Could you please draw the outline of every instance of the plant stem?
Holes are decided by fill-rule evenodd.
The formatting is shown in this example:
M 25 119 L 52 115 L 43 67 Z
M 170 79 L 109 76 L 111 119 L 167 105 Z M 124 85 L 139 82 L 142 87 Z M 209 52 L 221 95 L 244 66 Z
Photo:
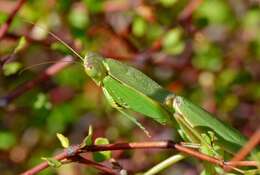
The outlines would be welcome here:
M 158 173 L 170 166 L 185 158 L 186 158 L 186 156 L 182 154 L 179 154 L 172 156 L 160 163 L 153 167 L 149 170 L 142 175 L 153 175 Z

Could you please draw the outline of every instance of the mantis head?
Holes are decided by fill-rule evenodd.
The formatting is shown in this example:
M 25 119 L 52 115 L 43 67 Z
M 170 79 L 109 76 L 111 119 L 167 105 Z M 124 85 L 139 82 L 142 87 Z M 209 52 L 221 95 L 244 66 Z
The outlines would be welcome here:
M 101 85 L 102 83 L 102 81 L 107 74 L 107 71 L 103 63 L 104 58 L 102 56 L 92 52 L 89 52 L 84 58 L 84 65 L 85 71 L 90 78 L 91 78 L 95 81 L 97 85 Z
M 83 62 L 86 73 L 95 81 L 97 85 L 101 85 L 103 80 L 107 74 L 107 71 L 103 63 L 104 58 L 101 56 L 97 54 L 91 52 L 87 54 L 84 58 L 78 53 L 70 46 L 54 33 L 48 31 L 48 33 L 58 41 L 60 42 L 73 53 Z M 36 26 L 38 27 L 44 31 L 45 31 L 45 28 L 40 26 Z M 27 20 L 26 22 L 28 22 Z M 29 23 L 31 23 L 30 21 Z

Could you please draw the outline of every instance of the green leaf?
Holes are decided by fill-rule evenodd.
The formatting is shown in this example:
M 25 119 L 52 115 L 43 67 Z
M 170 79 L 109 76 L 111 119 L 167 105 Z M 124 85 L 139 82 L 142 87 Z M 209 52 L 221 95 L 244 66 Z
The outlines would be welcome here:
M 98 162 L 100 162 L 110 159 L 112 155 L 111 151 L 101 151 L 99 152 L 94 152 L 93 155 L 93 159 Z M 106 138 L 98 137 L 100 138 L 96 138 L 95 141 L 95 145 L 100 145 L 109 144 L 109 140 Z
M 251 8 L 253 9 L 249 9 L 245 15 L 242 16 L 244 16 L 243 19 L 243 25 L 246 29 L 247 30 L 251 30 L 257 28 L 255 29 L 259 29 L 260 15 L 260 9 L 258 8 Z
M 40 92 L 37 96 L 36 101 L 35 99 L 34 105 L 33 103 L 35 109 L 40 109 L 42 108 L 49 109 L 51 108 L 51 104 L 48 100 L 47 96 L 45 94 L 41 93 Z
M 207 162 L 203 162 L 204 167 L 203 165 L 204 169 L 201 173 L 200 175 L 209 175 L 216 174 L 216 172 L 215 167 L 217 167 L 213 164 Z
M 69 147 L 69 139 L 63 135 L 59 133 L 55 134 L 57 135 L 57 137 L 59 140 L 62 146 L 62 147 L 67 148 Z
M 89 18 L 87 13 L 85 9 L 79 9 L 75 8 L 71 10 L 69 14 L 69 21 L 72 26 L 79 29 L 85 29 L 89 22 Z
M 251 53 L 255 55 L 256 57 L 256 59 L 260 60 L 260 36 L 254 40 L 250 42 L 250 49 Z
M 71 6 L 72 2 L 71 0 L 58 0 L 58 2 L 56 4 L 59 10 L 61 10 L 63 12 L 67 12 L 67 11 L 72 5 Z
M 68 125 L 72 123 L 75 119 L 75 105 L 72 104 L 74 103 L 69 102 L 58 105 L 55 105 L 52 109 L 50 114 L 47 119 L 47 132 L 50 134 L 55 134 L 58 132 L 63 132 Z
M 140 37 L 144 35 L 147 29 L 147 24 L 145 20 L 141 17 L 136 17 L 133 22 L 132 29 L 133 34 L 138 37 Z
M 0 131 L 0 150 L 7 150 L 9 149 L 15 144 L 16 140 L 15 136 L 10 132 Z
M 24 36 L 22 36 L 19 40 L 18 44 L 14 50 L 14 53 L 16 53 L 23 49 L 26 45 L 26 40 Z
M 147 40 L 149 40 L 151 42 L 160 38 L 164 32 L 163 27 L 156 23 L 150 23 L 147 28 L 146 34 Z
M 84 138 L 83 142 L 82 142 L 80 147 L 83 148 L 86 146 L 94 144 L 93 143 L 92 139 L 93 135 L 93 129 L 91 125 L 89 126 L 88 135 Z
M 177 2 L 179 0 L 160 0 L 160 2 L 163 6 L 167 7 L 171 6 Z
M 48 165 L 51 167 L 55 168 L 59 168 L 62 164 L 61 162 L 53 158 L 42 157 L 41 159 L 47 161 Z
M 9 62 L 11 63 L 4 64 L 3 68 L 3 72 L 5 76 L 9 76 L 15 74 L 22 68 L 22 64 L 18 62 Z
M 84 0 L 85 3 L 88 10 L 92 13 L 98 13 L 102 11 L 103 10 L 103 6 L 104 0 Z
M 162 40 L 163 49 L 166 53 L 176 55 L 176 54 L 180 54 L 183 50 L 185 46 L 184 42 L 182 40 L 182 30 L 179 28 L 175 28 L 166 33 Z
M 233 20 L 231 10 L 226 1 L 222 0 L 205 0 L 194 13 L 195 19 L 196 19 L 202 20 L 203 19 L 210 23 L 215 24 L 227 24 L 232 22 Z
M 227 68 L 229 69 L 225 69 L 220 72 L 218 77 L 217 78 L 217 84 L 218 88 L 227 88 L 231 86 L 235 80 L 235 79 L 238 74 L 238 73 L 235 69 Z
M 192 59 L 192 63 L 196 68 L 201 69 L 212 71 L 218 71 L 222 68 L 223 60 L 222 50 L 218 47 L 217 46 L 206 41 L 203 42 L 195 43 L 195 54 L 193 58 Z
M 0 25 L 2 25 L 6 20 L 8 16 L 7 14 L 1 11 L 0 12 Z

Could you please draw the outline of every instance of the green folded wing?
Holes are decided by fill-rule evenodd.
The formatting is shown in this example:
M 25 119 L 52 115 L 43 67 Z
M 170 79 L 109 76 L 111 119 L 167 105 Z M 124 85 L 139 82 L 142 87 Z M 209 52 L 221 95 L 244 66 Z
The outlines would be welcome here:
M 171 94 L 173 94 L 163 88 L 158 84 L 150 78 L 140 71 L 128 65 L 112 59 L 106 59 L 105 61 L 104 59 L 104 64 L 106 67 L 110 76 L 124 84 L 149 97 L 163 104 L 166 97 Z
M 178 100 L 178 107 L 177 111 L 183 115 L 192 126 L 192 127 L 203 130 L 203 129 L 215 131 L 213 132 L 217 134 L 218 138 L 220 138 L 223 140 L 218 140 L 223 146 L 233 153 L 237 152 L 247 141 L 247 138 L 240 133 L 240 132 L 217 119 L 208 112 L 200 107 L 194 104 L 188 100 L 182 97 L 178 96 L 176 100 Z
M 170 119 L 170 115 L 168 112 L 161 104 L 145 95 L 136 90 L 135 89 L 125 85 L 120 82 L 109 76 L 107 76 L 103 81 L 103 85 L 106 90 L 117 104 L 125 108 L 129 109 L 147 116 L 162 124 L 164 124 Z

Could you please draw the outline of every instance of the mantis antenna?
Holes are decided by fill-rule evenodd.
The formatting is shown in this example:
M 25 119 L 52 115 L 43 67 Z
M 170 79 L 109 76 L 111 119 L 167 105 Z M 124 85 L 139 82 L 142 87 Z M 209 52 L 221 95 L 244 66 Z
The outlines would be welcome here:
M 47 64 L 56 63 L 61 61 L 59 60 L 55 61 L 46 61 L 42 63 L 35 64 L 30 66 L 28 66 L 19 71 L 19 75 L 20 75 L 25 71 L 35 67 Z M 61 62 L 70 62 L 77 63 L 81 65 L 83 65 L 77 61 L 73 60 L 69 61 L 68 59 L 68 61 L 65 60 Z
M 57 35 L 50 31 L 47 31 L 48 33 L 49 34 L 53 37 L 58 41 L 60 42 L 73 53 L 80 59 L 83 61 L 84 61 L 84 58 L 79 54 L 70 46 L 59 37 Z M 39 28 L 40 28 L 40 29 L 45 31 L 47 29 L 45 29 L 39 25 L 37 25 L 32 22 L 28 21 L 24 19 L 22 20 L 33 25 Z

